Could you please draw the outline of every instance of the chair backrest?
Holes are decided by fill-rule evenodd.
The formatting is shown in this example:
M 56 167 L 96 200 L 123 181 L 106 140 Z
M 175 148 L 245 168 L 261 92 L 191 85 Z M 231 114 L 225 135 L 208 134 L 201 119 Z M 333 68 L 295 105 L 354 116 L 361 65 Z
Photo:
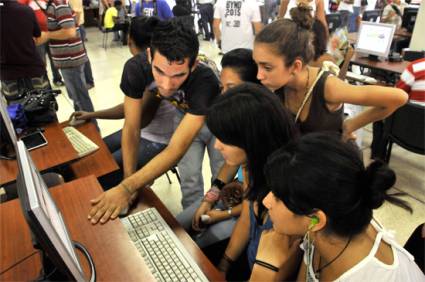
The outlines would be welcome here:
M 326 15 L 326 20 L 328 25 L 329 33 L 331 33 L 333 32 L 342 25 L 342 21 L 341 16 L 339 13 L 331 13 Z
M 364 21 L 373 22 L 377 22 L 378 19 L 381 15 L 382 11 L 380 10 L 368 10 L 363 12 L 362 20 Z
M 405 149 L 420 154 L 425 155 L 425 110 L 424 106 L 409 102 L 405 105 L 397 110 L 389 117 L 385 120 L 385 135 L 388 136 L 390 142 L 394 142 Z

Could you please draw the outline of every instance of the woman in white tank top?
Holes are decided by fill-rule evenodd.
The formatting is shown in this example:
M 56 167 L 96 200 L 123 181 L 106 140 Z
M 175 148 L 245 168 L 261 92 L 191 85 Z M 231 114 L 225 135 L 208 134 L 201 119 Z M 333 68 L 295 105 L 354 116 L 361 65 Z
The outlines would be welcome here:
M 272 281 L 290 279 L 288 270 L 298 269 L 293 264 L 298 243 L 290 243 L 292 238 L 304 236 L 301 248 L 304 253 L 297 280 L 313 282 L 320 281 L 373 281 L 394 282 L 425 281 L 425 277 L 414 261 L 413 256 L 395 242 L 393 235 L 372 219 L 373 209 L 379 208 L 385 200 L 411 211 L 407 203 L 386 192 L 395 184 L 395 174 L 384 162 L 374 161 L 365 169 L 357 149 L 348 143 L 342 143 L 340 136 L 333 136 L 328 133 L 306 134 L 298 140 L 277 151 L 270 156 L 265 167 L 266 177 L 272 192 L 267 195 L 263 202 L 268 209 L 269 215 L 273 223 L 273 231 L 262 234 L 251 279 L 255 280 Z
M 279 10 L 278 18 L 286 18 L 291 19 L 290 11 L 292 8 L 296 8 L 300 3 L 302 3 L 306 4 L 311 7 L 311 12 L 313 17 L 316 18 L 322 22 L 326 28 L 326 30 L 328 30 L 326 18 L 325 13 L 324 0 L 281 0 L 281 4 Z

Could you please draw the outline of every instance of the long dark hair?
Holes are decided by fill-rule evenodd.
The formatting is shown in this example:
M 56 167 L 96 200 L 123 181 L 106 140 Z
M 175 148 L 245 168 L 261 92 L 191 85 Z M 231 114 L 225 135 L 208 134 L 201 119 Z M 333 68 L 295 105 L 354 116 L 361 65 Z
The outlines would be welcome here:
M 258 202 L 260 208 L 258 214 L 261 215 L 263 209 L 262 200 L 269 191 L 267 188 L 263 168 L 269 155 L 274 151 L 295 137 L 295 128 L 292 116 L 282 107 L 278 97 L 263 86 L 256 84 L 247 82 L 232 88 L 220 95 L 209 109 L 207 114 L 206 121 L 207 125 L 212 133 L 222 142 L 226 144 L 236 146 L 244 150 L 247 156 L 247 167 L 249 174 L 249 186 L 247 197 L 249 200 Z
M 292 142 L 277 151 L 270 156 L 265 167 L 267 181 L 274 195 L 286 205 L 289 210 L 298 215 L 310 215 L 319 209 L 323 211 L 327 217 L 326 232 L 344 237 L 354 236 L 365 230 L 372 218 L 372 210 L 381 206 L 385 200 L 412 211 L 410 207 L 403 201 L 394 197 L 402 193 L 389 195 L 386 191 L 393 186 L 396 180 L 395 173 L 384 163 L 380 161 L 374 161 L 366 169 L 361 159 L 357 148 L 351 144 L 342 142 L 340 136 L 329 133 L 312 133 L 303 136 L 296 142 Z
M 222 69 L 227 67 L 232 69 L 237 72 L 242 81 L 258 83 L 259 85 L 260 81 L 257 78 L 258 68 L 255 62 L 252 57 L 252 50 L 244 48 L 239 48 L 232 50 L 223 55 L 221 62 Z

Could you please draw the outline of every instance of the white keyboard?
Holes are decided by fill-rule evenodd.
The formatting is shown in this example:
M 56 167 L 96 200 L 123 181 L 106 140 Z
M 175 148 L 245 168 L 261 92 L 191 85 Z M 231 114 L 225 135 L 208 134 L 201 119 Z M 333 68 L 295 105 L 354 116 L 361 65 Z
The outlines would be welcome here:
M 67 126 L 69 127 L 64 127 L 63 130 L 69 140 L 74 148 L 76 150 L 79 157 L 83 157 L 99 149 L 98 145 L 97 145 L 83 134 L 75 128 L 71 126 Z
M 377 80 L 375 78 L 371 77 L 356 73 L 348 71 L 346 75 L 346 78 L 362 82 L 368 84 L 377 84 Z
M 121 219 L 131 239 L 144 259 L 146 264 L 157 281 L 209 281 L 188 252 L 155 208 L 150 208 Z

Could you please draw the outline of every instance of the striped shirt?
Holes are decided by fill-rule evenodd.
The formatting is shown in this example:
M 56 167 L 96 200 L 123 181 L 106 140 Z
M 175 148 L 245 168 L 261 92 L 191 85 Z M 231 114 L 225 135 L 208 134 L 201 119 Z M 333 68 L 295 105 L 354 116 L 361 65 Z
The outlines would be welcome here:
M 88 60 L 83 43 L 82 42 L 80 32 L 78 27 L 75 23 L 74 13 L 69 5 L 67 0 L 53 0 L 52 4 L 47 8 L 48 22 L 48 31 L 57 31 L 63 28 L 70 28 L 77 27 L 77 35 L 75 38 L 71 38 L 64 40 L 50 40 L 49 45 L 54 64 L 58 68 L 68 68 L 80 66 Z
M 425 58 L 423 58 L 412 62 L 409 64 L 402 74 L 399 81 L 397 82 L 396 86 L 406 91 L 409 95 L 410 100 L 422 102 L 425 102 Z

